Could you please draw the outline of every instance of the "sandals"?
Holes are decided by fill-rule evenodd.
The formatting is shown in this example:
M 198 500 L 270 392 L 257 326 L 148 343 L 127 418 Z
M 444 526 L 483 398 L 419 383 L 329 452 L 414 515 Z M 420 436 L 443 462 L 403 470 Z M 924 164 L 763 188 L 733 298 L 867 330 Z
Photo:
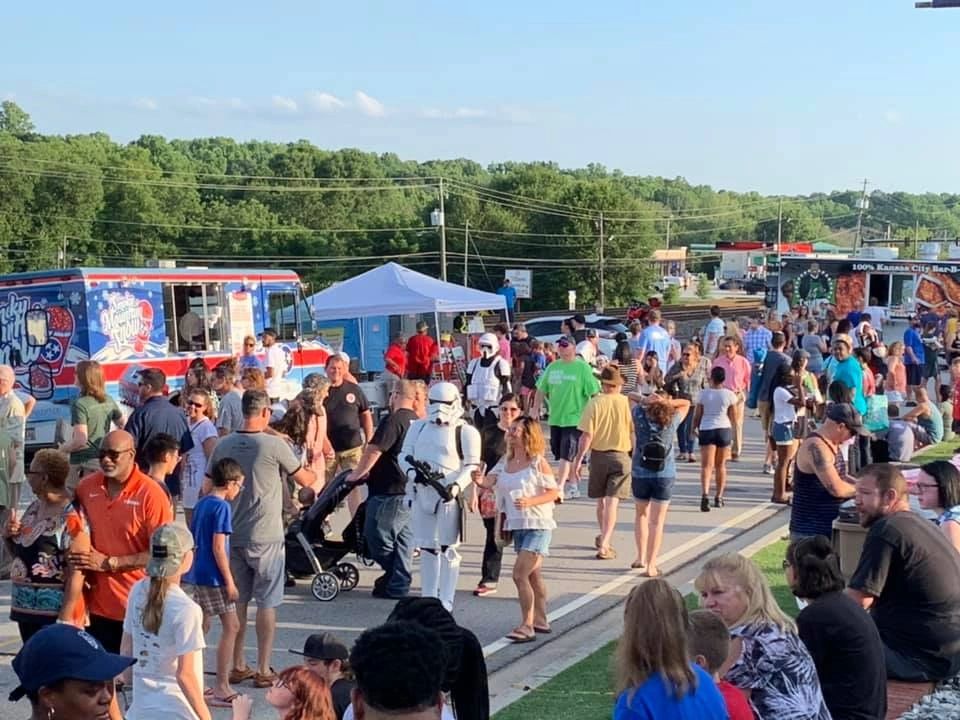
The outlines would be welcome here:
M 536 630 L 532 633 L 528 634 L 524 632 L 518 627 L 513 630 L 505 636 L 509 640 L 515 644 L 522 644 L 532 642 L 536 640 Z
M 230 670 L 228 679 L 231 685 L 241 683 L 254 678 L 257 673 L 249 667 L 241 669 L 235 668 Z
M 226 697 L 220 697 L 216 696 L 212 688 L 209 688 L 204 691 L 204 698 L 207 705 L 211 707 L 220 708 L 232 708 L 233 700 L 239 696 L 239 693 L 234 693 Z
M 662 572 L 658 569 L 656 569 L 652 572 L 648 569 L 641 573 L 641 577 L 652 578 L 656 578 L 661 576 Z
M 253 685 L 257 688 L 268 688 L 274 685 L 277 679 L 277 675 L 273 668 L 270 668 L 270 672 L 265 674 L 258 672 L 255 673 L 253 679 Z
M 636 569 L 645 570 L 646 564 L 640 560 L 636 560 L 630 564 L 631 569 Z
M 549 626 L 543 626 L 533 625 L 533 627 L 535 634 L 551 634 L 553 629 Z
M 596 559 L 605 560 L 611 560 L 616 558 L 617 554 L 615 550 L 611 547 L 606 549 L 602 548 L 597 551 L 596 556 L 595 554 Z

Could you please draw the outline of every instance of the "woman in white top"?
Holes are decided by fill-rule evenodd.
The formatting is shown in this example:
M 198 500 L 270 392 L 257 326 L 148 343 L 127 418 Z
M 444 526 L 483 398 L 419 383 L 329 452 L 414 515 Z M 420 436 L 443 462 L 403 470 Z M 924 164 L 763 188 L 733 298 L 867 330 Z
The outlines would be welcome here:
M 218 432 L 213 421 L 214 415 L 210 395 L 204 389 L 193 389 L 189 394 L 186 405 L 187 420 L 193 443 L 193 448 L 186 453 L 183 469 L 182 498 L 186 525 L 191 523 L 193 510 L 199 498 L 200 491 L 203 484 L 207 465 L 218 438 Z
M 716 493 L 713 506 L 720 508 L 724 505 L 724 494 L 726 483 L 726 463 L 730 453 L 733 435 L 732 430 L 736 421 L 737 394 L 724 387 L 726 376 L 724 368 L 717 366 L 710 370 L 710 386 L 700 392 L 694 413 L 693 424 L 698 434 L 701 458 L 700 477 L 702 494 L 700 508 L 702 512 L 710 511 L 709 494 L 711 477 L 716 473 Z
M 541 574 L 543 558 L 548 555 L 552 531 L 556 526 L 553 516 L 553 507 L 560 494 L 551 467 L 544 458 L 545 444 L 538 419 L 523 417 L 515 421 L 506 434 L 507 454 L 487 476 L 482 487 L 495 486 L 497 507 L 503 536 L 511 535 L 517 555 L 513 570 L 513 579 L 518 591 L 521 608 L 521 623 L 506 637 L 516 643 L 525 643 L 535 640 L 537 632 L 546 633 L 550 631 L 546 615 L 546 587 Z
M 193 565 L 194 543 L 191 533 L 182 525 L 169 523 L 156 529 L 151 537 L 150 558 L 146 569 L 149 577 L 137 582 L 130 591 L 123 629 L 121 654 L 138 658 L 132 670 L 133 702 L 126 714 L 127 720 L 142 720 L 158 718 L 165 720 L 211 720 L 211 714 L 204 699 L 203 664 L 204 635 L 202 609 L 180 588 L 181 577 Z M 123 678 L 129 684 L 131 671 Z
M 797 409 L 805 406 L 805 396 L 803 384 L 794 367 L 784 367 L 779 376 L 774 379 L 773 404 L 773 417 L 770 433 L 776 446 L 777 460 L 774 472 L 774 489 L 771 501 L 778 503 L 788 503 L 787 472 L 797 448 L 797 443 L 794 433 L 794 428 L 797 418 Z

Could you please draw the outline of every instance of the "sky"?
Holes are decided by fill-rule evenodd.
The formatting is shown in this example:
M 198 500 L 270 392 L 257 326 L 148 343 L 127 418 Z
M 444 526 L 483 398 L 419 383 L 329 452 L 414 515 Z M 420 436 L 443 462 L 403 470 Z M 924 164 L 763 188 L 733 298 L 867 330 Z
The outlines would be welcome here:
M 0 59 L 0 99 L 12 99 L 31 114 L 39 132 L 57 134 L 104 132 L 123 143 L 148 133 L 181 138 L 220 136 L 288 142 L 304 138 L 325 149 L 352 147 L 418 160 L 466 157 L 484 164 L 505 161 L 552 161 L 569 168 L 595 163 L 630 174 L 678 177 L 719 189 L 793 195 L 856 188 L 867 178 L 873 191 L 956 192 L 960 139 L 956 129 L 960 100 L 955 83 L 960 51 L 960 10 L 916 10 L 912 0 L 653 0 L 436 2 L 432 0 L 326 2 L 170 1 L 150 4 L 97 0 L 86 3 L 15 3 L 4 10 L 4 47 Z

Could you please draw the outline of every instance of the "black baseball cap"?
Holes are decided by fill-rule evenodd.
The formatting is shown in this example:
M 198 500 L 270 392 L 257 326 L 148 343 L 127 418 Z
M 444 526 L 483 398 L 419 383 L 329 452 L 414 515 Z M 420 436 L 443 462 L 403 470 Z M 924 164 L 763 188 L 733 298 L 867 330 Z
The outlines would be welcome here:
M 557 347 L 565 347 L 573 345 L 573 343 L 567 336 L 562 336 L 556 341 Z
M 135 658 L 110 653 L 90 634 L 71 625 L 58 623 L 46 626 L 30 638 L 12 661 L 12 666 L 21 684 L 10 693 L 9 701 L 17 701 L 27 693 L 36 693 L 43 687 L 48 687 L 62 680 L 79 680 L 91 682 L 103 682 L 114 679 L 136 662 Z
M 306 640 L 302 651 L 290 649 L 290 653 L 301 655 L 307 658 L 326 661 L 339 660 L 344 661 L 349 658 L 348 648 L 331 633 L 311 634 Z
M 579 313 L 572 316 L 572 319 L 578 323 L 582 325 L 586 324 L 585 316 Z
M 852 433 L 865 436 L 869 436 L 873 433 L 866 429 L 863 423 L 861 414 L 850 403 L 834 403 L 827 406 L 826 417 L 834 422 L 842 424 L 849 428 Z

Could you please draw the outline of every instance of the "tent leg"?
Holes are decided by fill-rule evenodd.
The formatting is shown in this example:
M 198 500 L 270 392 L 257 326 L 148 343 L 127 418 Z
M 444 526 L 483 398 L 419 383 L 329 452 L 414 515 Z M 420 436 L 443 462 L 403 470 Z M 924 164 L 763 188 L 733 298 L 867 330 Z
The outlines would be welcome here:
M 358 319 L 360 355 L 358 365 L 360 372 L 364 371 L 365 359 L 365 350 L 364 339 L 365 325 L 364 320 L 366 319 L 362 317 Z

